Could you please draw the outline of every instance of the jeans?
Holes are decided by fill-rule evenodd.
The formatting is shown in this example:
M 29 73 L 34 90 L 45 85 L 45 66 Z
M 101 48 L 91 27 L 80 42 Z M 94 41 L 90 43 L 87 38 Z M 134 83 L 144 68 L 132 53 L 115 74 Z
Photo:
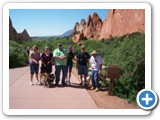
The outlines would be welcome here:
M 55 65 L 55 74 L 56 80 L 56 84 L 58 84 L 60 80 L 60 73 L 62 69 L 62 84 L 66 83 L 65 82 L 66 75 L 67 73 L 67 69 L 66 65 Z
M 38 74 L 39 70 L 39 64 L 36 64 L 30 63 L 30 73 L 32 74 L 36 73 L 34 74 Z
M 96 70 L 92 70 L 92 76 L 91 74 L 92 78 L 92 86 L 94 87 L 98 87 L 99 89 L 100 85 L 98 79 L 98 71 Z

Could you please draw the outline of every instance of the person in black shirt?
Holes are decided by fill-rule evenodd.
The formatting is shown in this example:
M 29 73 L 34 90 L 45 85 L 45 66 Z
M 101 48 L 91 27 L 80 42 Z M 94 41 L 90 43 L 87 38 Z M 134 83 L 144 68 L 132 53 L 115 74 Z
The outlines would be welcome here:
M 67 73 L 66 78 L 67 80 L 67 76 L 68 78 L 69 79 L 65 82 L 68 82 L 70 85 L 71 72 L 72 72 L 73 62 L 72 60 L 76 60 L 74 57 L 73 50 L 72 52 L 72 48 L 70 45 L 67 49 L 68 54 L 67 55 Z M 69 78 L 68 76 L 68 72 L 69 74 Z
M 81 53 L 80 51 L 76 57 L 77 57 L 77 66 L 76 66 L 78 70 L 78 75 L 80 75 L 81 82 L 80 85 L 82 85 L 83 84 L 82 79 L 84 74 L 84 83 L 85 81 L 84 85 L 86 88 L 86 78 L 88 75 L 88 71 L 89 63 L 90 55 L 85 51 L 85 47 L 83 44 L 81 47 Z
M 41 58 L 42 63 L 41 68 L 41 73 L 47 73 L 49 75 L 52 71 L 52 66 L 53 58 L 53 54 L 49 51 L 49 47 L 47 46 L 45 47 L 45 51 L 46 52 L 42 53 Z

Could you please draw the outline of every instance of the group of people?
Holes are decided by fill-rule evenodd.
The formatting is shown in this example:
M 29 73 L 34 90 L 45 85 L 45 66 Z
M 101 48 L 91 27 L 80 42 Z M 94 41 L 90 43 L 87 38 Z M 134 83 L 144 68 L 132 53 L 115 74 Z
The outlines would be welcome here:
M 90 65 L 92 73 L 91 76 L 92 81 L 92 85 L 91 89 L 97 91 L 99 90 L 100 86 L 99 82 L 98 81 L 98 76 L 102 68 L 102 58 L 99 56 L 98 56 L 96 51 L 95 50 L 90 53 L 89 55 L 89 53 L 85 51 L 85 46 L 83 45 L 81 46 L 81 50 L 75 57 L 73 53 L 73 48 L 70 46 L 69 45 L 66 52 L 65 48 L 64 50 L 61 43 L 57 43 L 57 48 L 52 52 L 51 53 L 48 46 L 45 47 L 44 53 L 40 54 L 38 46 L 36 45 L 33 46 L 33 49 L 29 54 L 30 72 L 31 76 L 30 74 L 31 85 L 35 85 L 33 83 L 33 76 L 35 72 L 37 82 L 35 83 L 39 84 L 40 82 L 38 78 L 39 68 L 39 62 L 41 59 L 41 73 L 45 73 L 49 74 L 52 72 L 52 68 L 53 62 L 54 60 L 55 70 L 55 84 L 57 87 L 60 81 L 60 74 L 62 70 L 62 79 L 61 81 L 62 85 L 67 85 L 67 83 L 70 84 L 71 74 L 73 65 L 73 61 L 77 62 L 76 63 L 76 67 L 78 71 L 78 75 L 80 75 L 81 82 L 80 83 L 81 87 L 82 85 L 86 87 L 87 87 L 86 80 L 86 79 L 88 75 L 88 69 Z M 83 80 L 84 77 L 84 82 Z M 91 57 L 90 55 L 91 53 Z

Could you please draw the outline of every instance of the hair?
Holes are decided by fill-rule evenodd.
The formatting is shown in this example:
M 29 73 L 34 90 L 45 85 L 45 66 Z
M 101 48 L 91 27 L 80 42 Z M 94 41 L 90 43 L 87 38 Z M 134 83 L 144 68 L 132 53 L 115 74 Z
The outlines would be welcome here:
M 45 49 L 49 48 L 47 49 L 51 48 L 49 46 L 45 46 Z
M 39 49 L 37 45 L 34 45 L 32 48 L 34 52 L 36 48 Z

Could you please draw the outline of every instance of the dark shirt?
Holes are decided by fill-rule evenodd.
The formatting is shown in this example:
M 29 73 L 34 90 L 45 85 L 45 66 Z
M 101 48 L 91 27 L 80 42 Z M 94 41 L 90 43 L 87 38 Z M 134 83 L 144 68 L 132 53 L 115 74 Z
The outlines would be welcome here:
M 74 58 L 74 54 L 71 52 L 69 52 L 67 56 L 67 64 L 73 64 L 72 59 Z
M 44 64 L 45 62 L 45 66 L 46 65 L 52 66 L 52 63 L 48 64 L 49 60 L 50 62 L 53 56 L 54 55 L 50 52 L 48 56 L 44 53 L 40 56 L 42 57 Z M 43 64 L 42 65 L 43 67 Z
M 88 61 L 88 60 L 90 57 L 90 55 L 86 52 L 82 53 L 84 52 L 79 52 L 81 53 L 78 53 L 77 57 L 79 61 L 80 66 L 81 65 L 87 65 Z

